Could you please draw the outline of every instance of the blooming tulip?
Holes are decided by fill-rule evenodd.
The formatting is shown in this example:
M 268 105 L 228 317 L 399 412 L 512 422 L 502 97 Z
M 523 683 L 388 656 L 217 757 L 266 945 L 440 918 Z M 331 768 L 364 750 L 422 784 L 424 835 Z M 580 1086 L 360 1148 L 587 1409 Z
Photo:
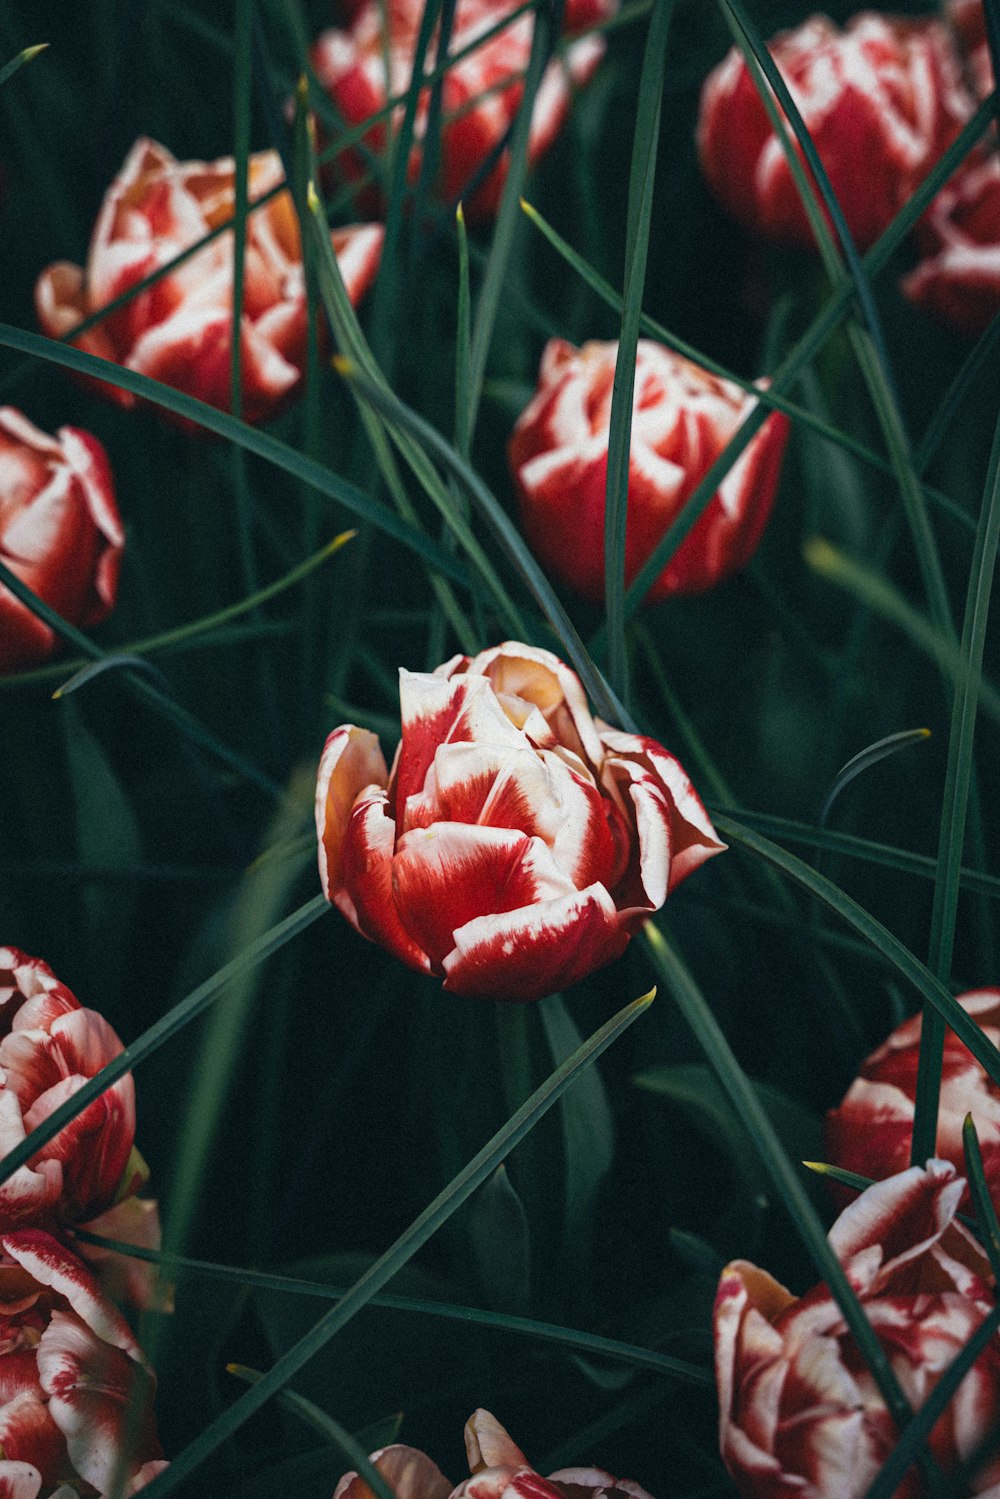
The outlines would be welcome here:
M 86 431 L 63 426 L 54 438 L 42 432 L 12 407 L 0 407 L 0 561 L 71 624 L 86 628 L 103 621 L 114 605 L 124 538 L 107 457 L 102 445 Z M 0 583 L 0 675 L 42 662 L 58 648 L 58 636 Z
M 471 658 L 457 656 L 431 674 L 400 671 L 402 738 L 390 775 L 375 734 L 349 724 L 330 734 L 319 767 L 316 810 L 322 890 L 358 931 L 422 972 L 443 977 L 445 989 L 458 994 L 530 1000 L 577 981 L 622 954 L 630 938 L 680 881 L 722 847 L 681 765 L 653 739 L 620 731 L 592 718 L 578 676 L 547 651 L 509 642 Z
M 982 333 L 1000 309 L 1000 161 L 995 154 L 976 153 L 935 197 L 918 230 L 924 254 L 914 271 L 902 280 L 903 293 L 912 301 L 970 337 Z
M 596 603 L 604 599 L 605 490 L 612 391 L 618 344 L 590 342 L 578 349 L 558 338 L 549 342 L 542 356 L 538 391 L 516 423 L 509 445 L 510 466 L 520 498 L 524 531 L 544 566 Z M 625 578 L 630 582 L 757 401 L 754 397 L 651 340 L 638 341 L 629 464 Z M 649 592 L 653 601 L 672 594 L 698 593 L 746 565 L 757 546 L 771 510 L 789 423 L 782 414 L 772 413 L 749 444 Z
M 603 1470 L 585 1467 L 564 1468 L 544 1478 L 535 1471 L 498 1421 L 487 1411 L 480 1409 L 467 1421 L 464 1434 L 467 1455 L 472 1476 L 454 1489 L 429 1457 L 417 1450 L 398 1443 L 372 1454 L 371 1461 L 399 1499 L 485 1499 L 600 1499 L 620 1493 L 636 1499 L 651 1499 L 644 1489 L 632 1481 L 618 1479 Z M 371 1489 L 357 1473 L 351 1472 L 340 1480 L 333 1499 L 372 1499 Z
M 156 1203 L 132 1201 L 149 1173 L 135 1146 L 134 1082 L 128 1073 L 99 1096 L 0 1186 L 0 1233 L 29 1224 L 60 1232 L 77 1226 L 147 1247 L 159 1247 L 159 1228 Z M 0 1156 L 10 1151 L 124 1048 L 108 1021 L 95 1011 L 84 1007 L 45 963 L 10 947 L 0 947 Z M 126 1270 L 118 1257 L 97 1249 L 94 1260 L 106 1262 L 107 1286 L 125 1292 L 138 1306 L 169 1306 L 169 1292 L 158 1286 L 148 1265 Z M 90 1259 L 90 1245 L 79 1250 Z
M 862 248 L 871 244 L 886 227 L 968 118 L 972 105 L 948 31 L 939 21 L 912 21 L 864 11 L 840 31 L 824 16 L 816 15 L 794 30 L 779 34 L 770 44 L 771 53 L 811 136 L 853 238 Z M 710 185 L 729 211 L 750 227 L 778 240 L 812 246 L 813 235 L 782 146 L 740 51 L 733 49 L 705 81 L 696 136 L 701 164 Z
M 140 137 L 106 196 L 92 235 L 86 269 L 64 261 L 45 269 L 36 285 L 36 308 L 42 328 L 52 337 L 70 336 L 78 325 L 231 219 L 235 211 L 235 163 L 231 157 L 212 162 L 179 162 L 157 142 Z M 228 230 L 73 340 L 78 347 L 172 386 L 223 410 L 230 409 L 234 235 Z M 291 395 L 303 375 L 308 341 L 308 312 L 298 224 L 290 193 L 282 190 L 247 215 L 240 343 L 243 417 L 252 423 L 266 419 Z M 369 224 L 333 231 L 332 241 L 350 298 L 356 302 L 368 287 L 377 269 L 383 234 L 382 225 Z M 249 159 L 249 196 L 252 202 L 280 187 L 284 174 L 277 152 L 265 151 Z M 102 392 L 126 408 L 137 400 L 130 392 L 102 382 Z
M 922 1018 L 919 1014 L 900 1025 L 864 1063 L 839 1107 L 827 1114 L 824 1133 L 826 1158 L 834 1165 L 877 1180 L 904 1169 L 909 1160 L 913 1124 Z M 954 1032 L 946 1029 L 941 1080 L 935 1153 L 962 1169 L 964 1158 L 962 1129 L 965 1116 L 971 1112 L 979 1135 L 987 1181 L 992 1195 L 1000 1203 L 1000 1096 L 985 1070 Z M 995 1045 L 1000 1043 L 1000 989 L 974 991 L 959 997 L 958 1002 Z
M 520 107 L 533 34 L 533 16 L 523 13 L 448 69 L 442 84 L 442 125 L 437 189 L 445 201 L 457 200 L 476 181 L 464 209 L 470 218 L 486 218 L 496 213 L 507 172 L 506 149 L 481 182 L 476 175 L 503 141 Z M 347 30 L 327 30 L 311 50 L 311 62 L 319 80 L 348 125 L 359 124 L 386 106 L 388 96 L 403 95 L 410 86 L 424 0 L 361 0 Z M 534 105 L 528 147 L 529 163 L 538 159 L 556 137 L 568 112 L 572 90 L 589 80 L 604 53 L 604 42 L 591 34 L 571 43 L 561 61 L 552 61 L 545 72 Z M 460 53 L 515 10 L 511 0 L 457 0 L 450 51 Z M 565 14 L 566 29 L 571 35 L 613 15 L 618 0 L 569 0 Z M 364 172 L 364 159 L 352 151 L 339 157 L 343 174 L 354 181 Z M 415 120 L 415 139 L 424 141 L 431 91 L 422 91 Z M 365 135 L 365 145 L 377 154 L 385 150 L 386 126 L 379 122 Z M 411 178 L 420 171 L 419 145 L 408 162 Z M 378 196 L 366 194 L 361 201 L 366 205 Z M 433 46 L 427 67 L 435 63 Z
M 0 1236 L 0 1494 L 15 1499 L 68 1499 L 75 1494 L 107 1494 L 119 1472 L 131 1494 L 164 1468 L 152 1410 L 155 1378 L 127 1323 L 107 1300 L 80 1261 L 47 1233 L 27 1229 Z
M 722 1272 L 714 1312 L 715 1361 L 719 1394 L 721 1454 L 741 1494 L 753 1499 L 797 1493 L 804 1499 L 861 1499 L 898 1440 L 898 1432 L 840 1310 L 824 1283 L 798 1299 L 761 1268 L 735 1260 Z M 934 1160 L 870 1187 L 840 1215 L 828 1238 L 909 1401 L 917 1408 L 992 1309 L 996 1292 L 987 1257 L 955 1216 L 965 1185 L 950 1163 Z M 930 1449 L 946 1472 L 965 1460 L 1000 1422 L 1000 1335 L 995 1334 L 959 1387 L 946 1414 L 932 1427 Z M 1000 1460 L 979 1472 L 969 1492 L 995 1494 L 1000 1478 Z M 911 1496 L 916 1490 L 905 1484 L 895 1492 Z

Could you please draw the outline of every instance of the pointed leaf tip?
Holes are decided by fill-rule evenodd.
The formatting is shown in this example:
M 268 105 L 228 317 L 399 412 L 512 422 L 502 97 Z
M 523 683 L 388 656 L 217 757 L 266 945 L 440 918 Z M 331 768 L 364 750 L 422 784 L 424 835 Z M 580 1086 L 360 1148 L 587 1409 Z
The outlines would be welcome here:
M 340 375 L 345 378 L 349 378 L 357 373 L 357 366 L 348 357 L 341 353 L 335 353 L 331 359 L 331 364 L 334 370 Z
M 807 539 L 803 546 L 803 555 L 806 562 L 813 569 L 823 574 L 828 574 L 835 568 L 838 558 L 837 550 L 826 538 L 815 536 Z
M 25 62 L 29 62 L 49 47 L 50 43 L 44 42 L 29 47 L 23 50 L 21 56 Z
M 464 226 L 465 220 L 463 205 L 460 199 L 456 206 L 455 214 L 457 223 L 460 225 Z

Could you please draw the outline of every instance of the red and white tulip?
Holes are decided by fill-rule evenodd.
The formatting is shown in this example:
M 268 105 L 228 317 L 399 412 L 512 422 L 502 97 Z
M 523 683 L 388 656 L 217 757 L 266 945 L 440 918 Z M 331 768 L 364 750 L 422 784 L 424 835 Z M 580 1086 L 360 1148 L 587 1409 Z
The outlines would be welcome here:
M 85 629 L 99 623 L 109 614 L 115 602 L 124 535 L 115 499 L 112 474 L 105 450 L 89 432 L 65 426 L 53 437 L 41 431 L 11 406 L 0 408 L 0 562 L 70 623 Z M 58 636 L 0 583 L 0 675 L 37 665 L 58 650 Z
M 559 339 L 548 342 L 542 357 L 537 393 L 516 423 L 507 454 L 520 501 L 523 528 L 531 546 L 545 567 L 590 600 L 602 602 L 605 588 L 605 494 L 612 392 L 618 344 L 590 342 L 579 348 Z M 715 460 L 756 404 L 755 397 L 653 341 L 642 339 L 637 348 L 630 449 L 625 566 L 626 582 L 631 582 Z M 772 508 L 789 424 L 781 413 L 772 413 L 730 470 L 708 506 L 652 586 L 649 600 L 703 591 L 746 565 L 758 544 Z
M 77 326 L 232 218 L 235 212 L 235 165 L 233 159 L 180 162 L 154 140 L 139 138 L 106 195 L 91 238 L 86 267 L 61 261 L 46 268 L 35 287 L 36 310 L 43 330 L 55 339 L 71 335 Z M 230 410 L 234 239 L 229 229 L 72 341 L 80 348 L 169 385 L 223 410 Z M 303 375 L 308 343 L 308 312 L 298 222 L 290 194 L 282 190 L 247 216 L 240 342 L 243 418 L 254 423 L 267 419 L 293 394 Z M 383 226 L 366 224 L 333 231 L 332 240 L 351 301 L 358 301 L 374 278 L 381 251 Z M 281 187 L 285 174 L 276 151 L 253 154 L 249 162 L 250 203 Z M 101 381 L 101 392 L 124 407 L 135 406 L 135 395 Z
M 909 1161 L 914 1115 L 922 1017 L 918 1014 L 895 1029 L 884 1043 L 865 1060 L 839 1107 L 827 1113 L 824 1129 L 825 1155 L 830 1163 L 878 1181 L 904 1169 Z M 935 1154 L 964 1170 L 963 1122 L 971 1112 L 979 1138 L 987 1182 L 994 1199 L 1000 1204 L 1000 1097 L 987 1072 L 950 1028 L 945 1034 Z M 1000 1044 L 1000 989 L 985 989 L 958 996 L 958 1002 L 995 1045 Z
M 346 724 L 330 734 L 320 764 L 315 803 L 322 890 L 358 931 L 419 971 L 441 977 L 451 993 L 518 1000 L 533 1000 L 579 980 L 620 955 L 633 935 L 679 881 L 723 848 L 682 766 L 655 740 L 614 729 L 591 716 L 578 676 L 548 651 L 510 642 L 470 658 L 458 656 L 431 673 L 400 672 L 402 738 L 390 774 L 374 733 Z
M 633 1499 L 651 1499 L 645 1490 L 631 1480 L 620 1480 L 604 1470 L 586 1467 L 565 1468 L 543 1478 L 531 1465 L 500 1423 L 488 1412 L 479 1408 L 470 1418 L 463 1431 L 471 1476 L 454 1489 L 430 1458 L 418 1450 L 398 1443 L 372 1454 L 370 1459 L 399 1499 L 601 1499 L 621 1493 Z M 333 1499 L 371 1499 L 371 1489 L 357 1473 L 349 1473 L 340 1479 Z
M 149 1173 L 135 1146 L 135 1097 L 132 1076 L 127 1074 L 109 1087 L 0 1186 L 0 1233 L 27 1226 L 43 1227 L 57 1234 L 80 1227 L 144 1247 L 159 1248 L 159 1221 L 156 1202 L 134 1199 Z M 43 961 L 8 947 L 0 948 L 0 1157 L 10 1151 L 124 1049 L 118 1035 L 100 1013 L 84 1007 Z M 82 1244 L 78 1252 L 99 1265 L 106 1292 L 123 1293 L 137 1306 L 169 1309 L 169 1288 L 160 1285 L 152 1267 L 135 1260 L 126 1267 L 118 1255 Z
M 948 29 L 935 19 L 908 20 L 867 11 L 855 16 L 842 31 L 821 14 L 772 39 L 769 49 L 812 138 L 854 240 L 864 249 L 880 235 L 971 114 L 972 103 Z M 717 197 L 740 221 L 768 237 L 811 247 L 815 241 L 784 151 L 741 53 L 735 47 L 707 78 L 702 93 L 696 141 L 703 170 Z
M 27 1229 L 0 1236 L 0 1493 L 23 1499 L 107 1494 L 120 1473 L 130 1494 L 148 1482 L 164 1466 L 152 1409 L 156 1380 L 130 1328 L 79 1260 L 47 1233 Z
M 806 1499 L 862 1499 L 900 1436 L 833 1296 L 823 1283 L 798 1298 L 756 1265 L 735 1260 L 724 1269 L 715 1301 L 714 1334 L 722 1458 L 745 1499 L 770 1499 L 795 1493 Z M 909 1401 L 917 1409 L 992 1309 L 996 1290 L 986 1255 L 955 1216 L 966 1185 L 950 1163 L 934 1160 L 870 1187 L 841 1214 L 828 1238 Z M 946 1472 L 967 1459 L 1000 1421 L 1000 1335 L 994 1335 L 930 1434 L 929 1447 Z M 1000 1460 L 993 1458 L 977 1476 L 968 1493 L 995 1495 L 1000 1480 Z M 918 1492 L 912 1475 L 896 1492 L 909 1496 Z
M 975 152 L 936 196 L 917 229 L 923 255 L 915 269 L 901 281 L 902 291 L 911 301 L 969 337 L 982 333 L 1000 310 L 1000 160 L 994 152 Z
M 533 15 L 522 14 L 448 68 L 442 84 L 442 121 L 437 192 L 447 202 L 466 196 L 465 213 L 473 220 L 495 215 L 507 173 L 506 149 L 473 191 L 470 185 L 515 120 L 523 95 L 523 74 L 528 65 L 533 31 Z M 324 31 L 311 50 L 311 62 L 318 78 L 348 125 L 358 125 L 385 107 L 388 98 L 405 94 L 411 83 L 413 63 L 424 8 L 421 0 L 365 0 L 353 10 L 349 29 Z M 536 161 L 556 138 L 568 113 L 573 90 L 588 82 L 604 53 L 604 41 L 593 33 L 570 43 L 561 59 L 551 62 L 544 74 L 533 109 L 528 148 L 529 163 Z M 449 51 L 456 55 L 504 20 L 516 7 L 507 0 L 458 0 Z M 564 27 L 571 36 L 615 14 L 618 0 L 568 0 Z M 430 88 L 420 94 L 415 122 L 415 147 L 408 166 L 412 180 L 419 172 L 430 102 Z M 357 181 L 367 168 L 361 153 L 347 152 L 338 157 L 339 170 L 349 181 Z M 386 149 L 386 124 L 380 121 L 364 137 L 364 147 L 380 156 Z M 375 211 L 381 195 L 367 192 L 359 200 Z M 436 50 L 432 44 L 426 66 L 434 67 Z M 394 118 L 397 128 L 404 114 L 401 105 Z

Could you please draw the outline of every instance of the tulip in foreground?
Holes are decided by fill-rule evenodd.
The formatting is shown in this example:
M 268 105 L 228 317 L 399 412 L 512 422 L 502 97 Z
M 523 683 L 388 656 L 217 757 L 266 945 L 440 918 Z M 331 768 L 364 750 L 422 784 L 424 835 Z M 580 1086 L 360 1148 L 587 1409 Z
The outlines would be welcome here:
M 918 1014 L 900 1025 L 877 1050 L 866 1059 L 839 1107 L 827 1114 L 824 1131 L 825 1153 L 829 1163 L 879 1181 L 903 1169 L 909 1161 L 914 1115 L 922 1017 Z M 935 1154 L 963 1169 L 964 1153 L 962 1129 L 966 1115 L 972 1113 L 980 1143 L 987 1183 L 993 1199 L 1000 1205 L 1000 1097 L 987 1072 L 950 1028 L 945 1033 Z M 959 996 L 958 1002 L 995 1045 L 1000 1044 L 1000 989 L 984 989 Z
M 81 1262 L 47 1233 L 27 1229 L 0 1236 L 0 1493 L 18 1499 L 69 1499 L 75 1495 L 107 1495 L 119 1474 L 124 1480 L 126 1493 L 134 1493 L 165 1467 L 152 1413 L 155 1378 L 126 1321 L 105 1298 Z
M 935 20 L 911 20 L 863 11 L 842 30 L 820 14 L 769 42 L 769 50 L 807 127 L 854 240 L 864 249 L 882 233 L 959 131 L 973 107 L 947 27 Z M 709 76 L 702 91 L 697 137 L 700 162 L 710 186 L 729 211 L 747 226 L 783 242 L 813 246 L 814 237 L 784 151 L 741 53 L 735 47 Z
M 473 220 L 495 215 L 507 173 L 505 138 L 516 117 L 523 95 L 523 76 L 532 49 L 533 15 L 521 13 L 494 35 L 478 42 L 516 9 L 510 0 L 457 0 L 449 51 L 452 56 L 474 48 L 447 69 L 442 86 L 441 105 L 440 168 L 436 185 L 439 196 L 448 203 L 466 195 L 465 212 Z M 324 31 L 311 50 L 311 62 L 318 78 L 348 125 L 358 125 L 386 106 L 388 96 L 403 96 L 410 86 L 424 0 L 365 0 L 353 14 L 349 29 Z M 546 70 L 534 104 L 528 147 L 528 163 L 536 161 L 557 137 L 569 109 L 573 90 L 588 82 L 603 55 L 604 41 L 593 33 L 570 43 L 561 59 L 553 60 Z M 570 0 L 565 9 L 565 29 L 571 36 L 614 15 L 618 0 Z M 430 89 L 420 94 L 415 122 L 415 146 L 409 164 L 411 180 L 418 175 L 430 104 Z M 342 175 L 354 181 L 369 169 L 362 154 L 348 151 L 337 158 Z M 378 123 L 365 135 L 364 146 L 379 155 L 386 150 L 386 124 Z M 359 201 L 377 207 L 380 196 L 368 192 Z M 435 45 L 430 47 L 427 71 L 435 65 Z M 397 129 L 404 116 L 401 104 L 394 119 Z
M 520 499 L 523 526 L 530 545 L 547 568 L 595 603 L 604 600 L 605 493 L 612 394 L 618 344 L 591 342 L 578 349 L 558 338 L 546 346 L 541 363 L 538 391 L 515 425 L 509 446 L 510 466 Z M 629 464 L 625 576 L 630 583 L 706 473 L 756 404 L 755 397 L 653 341 L 638 341 Z M 781 413 L 771 413 L 727 475 L 708 506 L 652 586 L 649 599 L 701 592 L 745 566 L 756 548 L 772 509 L 789 423 Z
M 714 1332 L 722 1456 L 741 1494 L 751 1499 L 797 1494 L 804 1499 L 861 1499 L 897 1443 L 898 1432 L 837 1305 L 824 1283 L 798 1299 L 758 1266 L 735 1260 L 724 1269 L 715 1301 Z M 955 1216 L 966 1184 L 950 1163 L 933 1160 L 868 1188 L 841 1214 L 828 1236 L 901 1386 L 914 1409 L 923 1403 L 945 1370 L 993 1308 L 996 1291 L 986 1254 Z M 929 1447 L 946 1472 L 968 1458 L 1000 1422 L 1000 1335 L 994 1335 L 931 1432 Z M 1000 1460 L 994 1458 L 978 1473 L 968 1493 L 995 1495 L 1000 1481 Z M 921 1492 L 913 1471 L 896 1493 L 909 1497 Z
M 54 438 L 41 431 L 12 407 L 0 407 L 0 562 L 70 623 L 85 629 L 102 622 L 114 605 L 124 537 L 107 456 L 101 444 L 85 430 L 61 427 Z M 58 650 L 58 636 L 0 583 L 0 675 L 37 665 Z
M 681 765 L 655 740 L 609 727 L 591 715 L 578 677 L 548 651 L 510 642 L 470 658 L 458 656 L 431 673 L 400 672 L 402 740 L 389 773 L 375 734 L 349 724 L 330 734 L 319 767 L 316 807 L 322 890 L 358 931 L 421 972 L 437 975 L 451 993 L 516 1000 L 533 1000 L 579 980 L 622 954 L 631 937 L 680 881 L 723 847 Z
M 430 1458 L 418 1450 L 398 1443 L 371 1454 L 371 1461 L 399 1499 L 604 1499 L 621 1493 L 635 1499 L 651 1499 L 645 1490 L 632 1481 L 618 1479 L 603 1470 L 586 1467 L 563 1468 L 544 1478 L 536 1472 L 499 1422 L 487 1411 L 480 1409 L 466 1423 L 464 1436 L 471 1477 L 454 1489 Z M 355 1472 L 344 1475 L 337 1487 L 333 1499 L 374 1499 L 368 1484 Z
M 231 219 L 235 212 L 235 161 L 179 162 L 157 142 L 140 137 L 106 195 L 91 238 L 86 268 L 60 261 L 43 271 L 35 290 L 37 316 L 44 331 L 56 339 L 71 335 L 78 325 Z M 234 243 L 229 229 L 72 341 L 83 350 L 155 379 L 226 411 L 231 408 L 231 351 Z M 298 223 L 290 193 L 281 190 L 247 215 L 240 345 L 243 418 L 254 423 L 267 419 L 292 395 L 304 372 L 308 338 L 308 311 Z M 334 231 L 332 239 L 349 297 L 358 302 L 375 275 L 381 250 L 383 226 L 368 223 Z M 264 151 L 249 159 L 249 197 L 252 204 L 280 187 L 285 177 L 277 152 Z M 101 392 L 124 407 L 135 406 L 135 395 L 101 381 Z
M 159 1246 L 159 1221 L 155 1203 L 134 1198 L 149 1173 L 135 1146 L 135 1103 L 133 1079 L 128 1073 L 99 1096 L 0 1186 L 0 1233 L 25 1226 L 44 1227 L 60 1235 L 76 1226 L 153 1249 Z M 0 947 L 0 1157 L 10 1151 L 124 1049 L 116 1032 L 98 1012 L 84 1007 L 44 962 L 10 947 Z M 169 1308 L 169 1293 L 158 1287 L 150 1265 L 135 1261 L 123 1266 L 121 1256 L 98 1250 L 95 1256 L 107 1285 L 138 1305 Z M 80 1252 L 89 1259 L 91 1246 L 81 1245 Z

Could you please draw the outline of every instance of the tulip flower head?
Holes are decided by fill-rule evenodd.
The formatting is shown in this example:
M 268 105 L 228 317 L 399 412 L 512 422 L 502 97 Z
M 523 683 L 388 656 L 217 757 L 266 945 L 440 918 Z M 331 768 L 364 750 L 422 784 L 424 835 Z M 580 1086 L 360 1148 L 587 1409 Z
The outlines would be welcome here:
M 135 1104 L 133 1079 L 128 1073 L 101 1094 L 0 1186 L 0 1233 L 27 1226 L 42 1227 L 60 1235 L 76 1226 L 149 1248 L 159 1248 L 159 1219 L 155 1202 L 135 1198 L 149 1173 L 135 1146 Z M 0 947 L 0 1156 L 10 1151 L 124 1049 L 116 1032 L 98 1012 L 84 1007 L 44 962 L 10 947 Z M 170 1289 L 159 1284 L 153 1266 L 83 1244 L 79 1252 L 99 1266 L 105 1289 L 140 1306 L 170 1309 Z
M 157 142 L 140 137 L 106 195 L 91 238 L 86 268 L 62 261 L 48 267 L 36 283 L 35 300 L 40 325 L 51 337 L 60 338 L 233 218 L 236 204 L 234 160 L 179 162 Z M 167 384 L 223 410 L 230 410 L 234 234 L 226 229 L 202 248 L 72 341 L 81 349 Z M 308 343 L 308 312 L 298 224 L 290 193 L 278 190 L 285 179 L 278 153 L 266 150 L 249 158 L 249 201 L 267 200 L 247 215 L 240 347 L 243 418 L 253 423 L 267 419 L 292 395 L 303 375 Z M 375 276 L 381 249 L 383 226 L 368 223 L 332 232 L 332 240 L 350 300 L 358 301 Z M 100 381 L 101 392 L 125 408 L 136 405 L 134 394 Z
M 457 0 L 449 54 L 468 53 L 449 66 L 442 83 L 439 196 L 448 203 L 465 196 L 465 214 L 472 220 L 490 218 L 496 213 L 507 173 L 506 136 L 520 108 L 533 33 L 533 16 L 521 13 L 491 36 L 486 36 L 517 8 L 508 0 Z M 424 0 L 364 0 L 355 9 L 348 29 L 324 31 L 311 50 L 311 62 L 318 79 L 349 126 L 360 124 L 386 106 L 388 97 L 404 95 L 410 86 Z M 528 145 L 529 164 L 537 160 L 558 135 L 569 109 L 573 90 L 590 80 L 604 52 L 604 40 L 592 33 L 569 44 L 562 58 L 549 63 L 536 96 Z M 574 35 L 615 14 L 618 0 L 570 0 L 565 9 L 565 32 Z M 411 179 L 418 175 L 430 104 L 430 89 L 420 94 L 415 121 L 415 146 L 408 165 Z M 340 172 L 354 182 L 369 169 L 362 153 L 344 152 L 337 159 Z M 380 122 L 367 131 L 363 144 L 369 153 L 383 154 L 386 144 L 386 125 Z M 365 210 L 378 211 L 380 194 L 369 192 L 359 198 Z M 435 65 L 436 45 L 430 47 L 427 70 Z M 396 127 L 403 121 L 402 104 L 395 115 Z
M 430 1458 L 418 1450 L 398 1443 L 371 1454 L 371 1460 L 399 1499 L 607 1499 L 620 1493 L 634 1499 L 651 1499 L 645 1490 L 631 1480 L 620 1480 L 603 1470 L 585 1467 L 563 1468 L 545 1478 L 537 1473 L 497 1419 L 481 1408 L 466 1423 L 464 1437 L 471 1476 L 454 1489 Z M 373 1499 L 370 1487 L 356 1472 L 345 1474 L 338 1484 L 333 1499 Z
M 885 1042 L 865 1060 L 839 1107 L 827 1114 L 824 1128 L 825 1158 L 832 1164 L 878 1181 L 904 1169 L 909 1160 L 914 1116 L 922 1017 L 919 1013 L 895 1029 Z M 1000 1097 L 986 1070 L 951 1029 L 945 1031 L 935 1154 L 964 1170 L 963 1122 L 971 1112 L 978 1132 L 987 1183 L 994 1200 L 1000 1203 Z M 958 1002 L 995 1045 L 1000 1044 L 1000 989 L 985 989 L 958 996 Z
M 42 432 L 12 407 L 0 407 L 0 562 L 70 623 L 85 629 L 102 622 L 115 603 L 124 536 L 115 498 L 111 469 L 103 447 L 91 434 L 76 428 L 62 427 L 54 438 Z M 7 588 L 0 584 L 0 675 L 40 664 L 58 649 L 58 636 Z
M 57 1499 L 108 1494 L 117 1475 L 125 1479 L 125 1493 L 134 1493 L 165 1467 L 156 1433 L 152 1407 L 156 1380 L 126 1321 L 106 1299 L 81 1262 L 51 1236 L 38 1230 L 27 1229 L 0 1236 L 0 1495 L 12 1499 Z
M 759 1267 L 737 1260 L 723 1270 L 715 1302 L 714 1333 L 722 1457 L 740 1493 L 749 1499 L 796 1493 L 807 1499 L 861 1499 L 898 1441 L 898 1430 L 828 1288 L 822 1283 L 798 1299 Z M 994 1306 L 996 1290 L 986 1255 L 955 1216 L 966 1184 L 950 1163 L 933 1160 L 868 1188 L 840 1215 L 828 1238 L 910 1403 L 917 1409 Z M 1000 1335 L 995 1334 L 958 1388 L 946 1415 L 934 1425 L 928 1443 L 946 1473 L 967 1459 L 1000 1421 Z M 969 1493 L 994 1495 L 1000 1479 L 1000 1460 L 994 1459 L 976 1477 Z M 896 1493 L 908 1496 L 918 1493 L 912 1474 Z
M 441 977 L 451 993 L 517 1000 L 535 999 L 575 982 L 622 954 L 630 938 L 684 877 L 723 848 L 681 764 L 654 740 L 614 729 L 591 716 L 579 678 L 548 651 L 510 642 L 470 657 L 456 657 L 431 673 L 400 672 L 402 740 L 389 773 L 375 734 L 349 724 L 330 734 L 319 767 L 315 805 L 322 890 L 358 931 L 418 970 Z
M 768 47 L 810 134 L 851 233 L 860 248 L 868 247 L 891 221 L 970 116 L 973 103 L 963 80 L 961 65 L 946 26 L 933 19 L 907 20 L 866 11 L 854 17 L 842 31 L 821 14 L 772 39 Z M 702 169 L 715 194 L 737 219 L 771 239 L 812 247 L 815 240 L 786 156 L 741 53 L 735 47 L 707 78 L 701 96 L 697 143 Z
M 591 342 L 578 349 L 558 338 L 546 346 L 540 367 L 538 391 L 515 425 L 508 452 L 526 536 L 544 566 L 590 600 L 603 602 L 605 588 L 605 495 L 612 394 L 618 344 Z M 630 583 L 756 402 L 754 397 L 656 343 L 642 339 L 637 349 L 629 466 L 625 577 Z M 758 544 L 771 511 L 789 424 L 781 413 L 772 413 L 730 470 L 707 507 L 652 586 L 649 600 L 704 591 L 746 565 Z
M 912 302 L 970 338 L 984 332 L 1000 309 L 1000 160 L 994 152 L 974 153 L 936 196 L 917 229 L 923 255 L 915 269 L 901 281 L 902 291 Z

